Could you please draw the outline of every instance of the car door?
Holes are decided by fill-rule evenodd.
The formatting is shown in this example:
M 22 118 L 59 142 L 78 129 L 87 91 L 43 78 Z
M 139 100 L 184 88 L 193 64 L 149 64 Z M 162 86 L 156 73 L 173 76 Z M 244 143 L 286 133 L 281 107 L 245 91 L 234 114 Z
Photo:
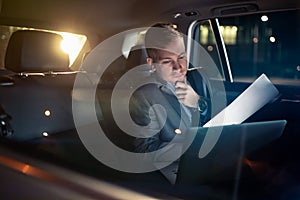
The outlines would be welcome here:
M 290 125 L 297 125 L 300 121 L 300 65 L 299 61 L 300 49 L 300 45 L 299 10 L 282 12 L 264 13 L 208 20 L 197 22 L 192 29 L 193 37 L 205 51 L 205 56 L 199 48 L 191 54 L 193 62 L 204 67 L 202 68 L 215 66 L 219 73 L 214 78 L 210 77 L 210 83 L 218 81 L 223 83 L 226 94 L 227 105 L 240 94 L 257 78 L 262 74 L 266 74 L 280 92 L 280 97 L 267 105 L 252 116 L 246 121 L 256 121 L 282 119 L 287 119 Z M 205 57 L 207 54 L 211 57 L 213 61 L 209 63 Z
M 287 11 L 280 11 L 237 16 L 233 16 L 196 22 L 190 29 L 192 34 L 192 38 L 199 43 L 201 47 L 196 48 L 191 44 L 191 62 L 195 65 L 200 65 L 204 68 L 215 67 L 219 72 L 216 77 L 210 76 L 209 81 L 211 86 L 220 85 L 224 85 L 219 92 L 227 102 L 220 107 L 220 110 L 230 103 L 239 95 L 258 77 L 262 74 L 266 75 L 279 91 L 280 96 L 266 105 L 246 120 L 246 122 L 251 122 L 287 119 L 287 124 L 281 138 L 256 154 L 253 158 L 269 163 L 273 169 L 276 168 L 278 173 L 283 170 L 287 173 L 297 177 L 292 179 L 299 183 L 299 173 L 293 170 L 299 166 L 298 153 L 300 149 L 300 64 L 299 56 L 300 54 L 300 33 L 299 18 L 300 14 L 299 10 L 289 10 Z M 211 61 L 207 62 L 207 56 L 210 56 Z M 293 182 L 289 180 L 287 184 Z
M 290 141 L 298 142 L 298 133 L 300 129 L 299 123 L 300 121 L 300 63 L 299 59 L 300 51 L 300 45 L 299 10 L 290 10 L 288 11 L 261 13 L 247 16 L 231 17 L 223 18 L 218 20 L 225 45 L 230 67 L 231 79 L 226 88 L 229 95 L 234 98 L 234 94 L 240 94 L 246 86 L 257 78 L 261 74 L 265 73 L 280 92 L 280 97 L 264 107 L 248 119 L 248 121 L 260 121 L 267 120 L 284 119 L 288 121 L 285 133 L 287 137 L 297 139 Z

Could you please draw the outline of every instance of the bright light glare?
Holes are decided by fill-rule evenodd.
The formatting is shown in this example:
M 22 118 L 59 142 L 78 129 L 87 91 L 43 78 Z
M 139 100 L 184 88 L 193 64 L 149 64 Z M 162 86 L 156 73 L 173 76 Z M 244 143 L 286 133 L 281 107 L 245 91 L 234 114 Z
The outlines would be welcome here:
M 73 64 L 83 46 L 86 40 L 86 37 L 87 36 L 68 33 L 62 32 L 64 33 L 57 33 L 60 34 L 63 38 L 63 40 L 61 44 L 61 47 L 63 51 L 69 54 L 70 63 L 70 67 Z
M 45 116 L 49 117 L 51 114 L 50 110 L 45 110 L 44 115 L 45 113 Z
M 45 137 L 48 137 L 50 135 L 46 132 L 44 132 L 41 134 Z
M 210 45 L 207 47 L 208 51 L 211 51 L 209 52 L 213 51 L 214 47 L 213 49 L 213 46 Z
M 270 42 L 274 43 L 276 41 L 275 37 L 272 36 L 269 38 Z
M 236 44 L 236 43 L 238 28 L 237 26 L 220 26 L 220 30 L 224 40 L 225 44 L 229 44 L 233 45 Z
M 209 35 L 209 31 L 208 27 L 207 27 L 203 25 L 201 25 L 200 28 L 201 33 L 200 42 L 202 44 L 206 44 L 208 43 Z
M 62 32 L 50 30 L 38 29 L 22 27 L 16 27 L 18 31 L 19 30 L 36 30 L 54 33 L 61 35 L 63 38 L 63 40 L 61 44 L 61 49 L 69 55 L 69 66 L 71 66 L 74 62 L 84 45 L 87 39 L 88 38 L 84 35 L 70 33 L 66 32 Z
M 266 15 L 262 15 L 264 16 L 261 16 L 261 21 L 265 22 L 268 21 L 268 17 Z
M 253 40 L 254 43 L 258 43 L 258 38 L 256 37 L 254 37 Z
M 173 131 L 177 134 L 182 134 L 182 131 L 180 129 L 176 129 Z

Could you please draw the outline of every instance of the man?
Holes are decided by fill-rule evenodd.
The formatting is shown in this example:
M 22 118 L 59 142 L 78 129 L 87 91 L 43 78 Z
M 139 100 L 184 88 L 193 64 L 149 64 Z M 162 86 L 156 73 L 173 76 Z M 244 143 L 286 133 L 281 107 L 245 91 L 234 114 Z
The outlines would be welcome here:
M 140 131 L 138 137 L 134 142 L 135 152 L 152 152 L 162 148 L 169 144 L 169 142 L 175 138 L 178 140 L 182 139 L 187 132 L 188 128 L 192 126 L 200 126 L 200 116 L 201 110 L 199 106 L 199 102 L 206 102 L 198 95 L 187 81 L 187 68 L 188 66 L 183 35 L 176 29 L 175 25 L 159 23 L 149 28 L 146 33 L 145 38 L 145 45 L 148 55 L 147 62 L 151 67 L 153 83 L 144 85 L 134 92 L 130 102 L 130 113 L 132 118 L 135 123 L 145 128 Z

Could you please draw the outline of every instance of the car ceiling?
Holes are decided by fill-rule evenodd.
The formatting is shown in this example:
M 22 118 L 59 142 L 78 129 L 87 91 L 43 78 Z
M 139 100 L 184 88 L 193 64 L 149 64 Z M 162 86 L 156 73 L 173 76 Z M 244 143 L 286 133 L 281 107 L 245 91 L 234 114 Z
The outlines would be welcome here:
M 256 10 L 262 11 L 273 10 L 284 8 L 292 8 L 299 7 L 298 0 L 286 0 L 282 1 L 266 0 L 247 1 L 233 0 L 153 0 L 149 1 L 142 0 L 56 0 L 0 0 L 1 4 L 0 23 L 8 25 L 12 25 L 27 26 L 35 28 L 39 28 L 66 31 L 78 33 L 97 35 L 100 39 L 104 39 L 109 36 L 127 29 L 151 25 L 157 21 L 173 21 L 186 24 L 190 23 L 196 19 L 205 18 L 222 15 L 224 10 L 229 10 L 228 14 L 233 14 L 236 12 L 244 12 L 245 5 L 249 12 Z M 186 16 L 184 13 L 197 12 L 196 16 Z M 176 20 L 173 17 L 177 13 L 184 14 Z

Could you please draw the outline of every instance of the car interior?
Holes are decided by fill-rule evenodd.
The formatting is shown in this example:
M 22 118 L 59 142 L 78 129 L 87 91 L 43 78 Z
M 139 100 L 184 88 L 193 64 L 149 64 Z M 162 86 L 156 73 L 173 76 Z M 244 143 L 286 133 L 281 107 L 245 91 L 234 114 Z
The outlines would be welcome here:
M 38 198 L 55 199 L 279 199 L 300 199 L 300 160 L 298 154 L 300 145 L 300 25 L 300 3 L 296 0 L 277 1 L 265 0 L 176 0 L 172 1 L 100 0 L 26 0 L 0 0 L 0 150 L 1 196 L 10 199 L 34 199 Z M 93 153 L 94 149 L 100 150 L 101 156 L 122 166 L 130 162 L 118 154 L 119 150 L 132 153 L 132 137 L 120 126 L 113 107 L 117 104 L 125 108 L 127 97 L 119 94 L 131 94 L 139 80 L 146 80 L 151 74 L 151 68 L 146 62 L 147 54 L 143 41 L 146 29 L 157 22 L 172 22 L 184 35 L 190 70 L 188 73 L 192 87 L 207 100 L 209 108 L 206 123 L 237 99 L 262 74 L 266 75 L 269 81 L 278 91 L 279 95 L 265 103 L 246 119 L 237 124 L 218 126 L 210 128 L 197 127 L 197 133 L 186 152 L 182 154 L 181 167 L 177 173 L 178 180 L 172 183 L 159 170 L 139 172 L 123 171 L 110 166 Z M 214 148 L 207 157 L 200 158 L 200 148 L 204 148 L 207 139 L 217 137 Z M 250 108 L 250 99 L 242 103 L 242 109 L 236 110 L 236 116 Z M 105 149 L 106 138 L 116 148 Z M 267 93 L 267 87 L 264 91 L 256 91 L 253 96 Z M 120 114 L 119 120 L 127 120 L 128 116 Z M 68 49 L 63 49 L 64 41 Z

